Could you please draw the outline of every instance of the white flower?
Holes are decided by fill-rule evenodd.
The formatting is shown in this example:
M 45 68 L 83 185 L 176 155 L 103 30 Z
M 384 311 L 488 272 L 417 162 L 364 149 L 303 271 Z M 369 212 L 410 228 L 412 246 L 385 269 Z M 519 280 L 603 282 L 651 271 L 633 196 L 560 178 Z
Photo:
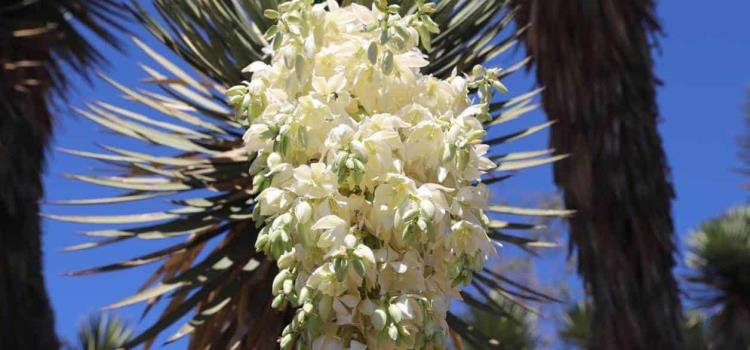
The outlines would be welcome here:
M 344 245 L 346 236 L 349 231 L 349 224 L 338 216 L 332 215 L 328 215 L 318 220 L 312 227 L 313 230 L 320 230 L 322 231 L 317 242 L 317 247 L 324 249 L 334 246 L 337 247 Z
M 337 186 L 335 174 L 328 169 L 324 163 L 314 163 L 310 165 L 302 165 L 294 169 L 294 178 L 296 181 L 290 186 L 290 190 L 300 196 L 314 199 L 326 197 L 337 192 Z
M 283 212 L 291 203 L 293 199 L 293 194 L 285 190 L 273 187 L 269 187 L 258 195 L 257 200 L 261 208 L 261 215 L 270 216 Z
M 268 125 L 259 123 L 257 124 L 253 124 L 246 132 L 243 137 L 245 144 L 246 149 L 250 152 L 255 152 L 269 149 L 272 145 L 272 140 L 268 139 L 265 133 L 268 133 L 269 129 Z
M 496 165 L 486 156 L 490 146 L 480 143 L 485 133 L 481 119 L 487 116 L 487 103 L 473 104 L 468 89 L 474 82 L 456 74 L 444 80 L 419 72 L 430 63 L 417 47 L 419 35 L 414 26 L 415 14 L 402 16 L 355 4 L 343 7 L 333 0 L 316 4 L 309 0 L 291 0 L 279 7 L 281 41 L 274 41 L 269 63 L 253 62 L 242 71 L 252 74 L 252 80 L 226 91 L 233 106 L 242 107 L 249 125 L 243 139 L 253 160 L 249 168 L 255 186 L 262 190 L 256 197 L 258 219 L 266 223 L 258 245 L 268 257 L 275 257 L 281 271 L 275 282 L 274 294 L 291 302 L 275 305 L 298 305 L 300 313 L 312 313 L 317 327 L 294 321 L 284 332 L 307 350 L 413 349 L 418 333 L 425 336 L 424 342 L 436 348 L 444 343 L 448 327 L 445 320 L 450 301 L 461 296 L 451 274 L 468 275 L 469 270 L 478 268 L 496 251 L 486 232 L 484 211 L 489 195 L 486 186 L 475 183 Z M 378 342 L 380 332 L 388 332 L 385 341 Z M 379 37 L 384 29 L 390 37 L 384 41 Z
M 457 222 L 451 227 L 452 233 L 450 242 L 452 247 L 457 253 L 461 253 L 470 256 L 475 256 L 479 253 L 479 256 L 487 256 L 495 254 L 494 246 L 484 230 L 481 226 L 464 220 Z
M 306 286 L 313 289 L 318 290 L 322 293 L 329 296 L 333 296 L 337 295 L 337 286 L 335 274 L 333 267 L 329 262 L 320 266 L 312 272 L 306 282 Z

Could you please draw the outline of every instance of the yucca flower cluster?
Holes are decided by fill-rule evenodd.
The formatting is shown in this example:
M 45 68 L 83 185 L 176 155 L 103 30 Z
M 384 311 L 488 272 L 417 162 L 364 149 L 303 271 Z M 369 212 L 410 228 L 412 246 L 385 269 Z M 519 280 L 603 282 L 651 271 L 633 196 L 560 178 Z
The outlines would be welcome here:
M 279 272 L 273 283 L 274 308 L 295 307 L 295 316 L 280 337 L 281 347 L 304 349 L 443 349 L 448 330 L 446 315 L 452 298 L 460 298 L 459 287 L 471 280 L 472 272 L 480 270 L 496 249 L 487 234 L 488 219 L 483 210 L 488 202 L 488 188 L 479 181 L 483 174 L 497 167 L 485 156 L 490 146 L 480 143 L 486 133 L 481 122 L 488 118 L 493 89 L 505 89 L 496 79 L 498 71 L 476 67 L 470 77 L 454 74 L 445 81 L 419 72 L 428 63 L 418 45 L 429 47 L 430 36 L 440 31 L 429 16 L 436 5 L 420 2 L 409 15 L 399 16 L 399 7 L 377 0 L 371 9 L 355 4 L 342 8 L 334 1 L 314 5 L 312 0 L 294 0 L 264 14 L 277 22 L 266 34 L 272 39 L 270 64 L 255 62 L 247 67 L 253 79 L 226 91 L 239 121 L 248 125 L 244 139 L 248 152 L 255 157 L 248 172 L 253 176 L 253 192 L 258 193 L 254 213 L 255 222 L 262 227 L 255 247 L 277 262 Z M 469 91 L 476 91 L 480 102 L 473 105 Z

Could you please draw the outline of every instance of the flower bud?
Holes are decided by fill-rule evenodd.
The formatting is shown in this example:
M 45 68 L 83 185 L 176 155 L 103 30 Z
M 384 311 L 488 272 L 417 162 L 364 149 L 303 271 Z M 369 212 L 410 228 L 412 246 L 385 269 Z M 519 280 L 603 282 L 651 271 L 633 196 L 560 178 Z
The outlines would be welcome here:
M 397 305 L 391 303 L 388 307 L 388 312 L 392 320 L 396 323 L 400 323 L 402 319 L 402 313 L 400 309 Z
M 291 277 L 291 273 L 288 269 L 284 269 L 279 272 L 275 277 L 272 283 L 272 290 L 274 294 L 278 294 L 278 292 L 282 289 L 284 281 Z
M 284 296 L 280 294 L 275 297 L 274 298 L 271 305 L 273 309 L 278 309 L 281 307 L 285 300 Z
M 329 316 L 332 309 L 332 297 L 327 295 L 323 295 L 320 299 L 318 303 L 318 312 L 320 316 L 323 321 L 327 320 Z
M 385 310 L 381 308 L 377 308 L 371 316 L 373 324 L 376 330 L 380 331 L 383 330 L 386 324 L 387 320 L 387 315 Z
M 289 349 L 292 344 L 292 340 L 293 340 L 292 334 L 288 334 L 284 336 L 283 336 L 280 341 L 280 348 L 284 350 Z

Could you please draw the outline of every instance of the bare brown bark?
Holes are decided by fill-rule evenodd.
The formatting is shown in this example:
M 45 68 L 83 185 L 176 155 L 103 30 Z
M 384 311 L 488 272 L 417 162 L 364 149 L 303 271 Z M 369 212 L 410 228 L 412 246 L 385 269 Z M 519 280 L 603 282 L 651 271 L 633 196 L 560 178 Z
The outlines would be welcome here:
M 653 37 L 661 29 L 654 15 L 653 0 L 516 0 L 521 7 L 519 25 L 532 24 L 524 40 L 535 61 L 538 83 L 545 87 L 541 100 L 549 119 L 557 121 L 551 135 L 551 147 L 572 157 L 556 164 L 554 169 L 555 181 L 563 189 L 566 206 L 578 212 L 570 221 L 571 247 L 578 252 L 578 268 L 594 306 L 591 349 L 682 349 L 681 314 L 677 285 L 671 271 L 674 265 L 673 225 L 671 218 L 671 201 L 674 195 L 657 125 L 658 111 L 655 94 L 658 81 L 654 74 L 651 53 Z

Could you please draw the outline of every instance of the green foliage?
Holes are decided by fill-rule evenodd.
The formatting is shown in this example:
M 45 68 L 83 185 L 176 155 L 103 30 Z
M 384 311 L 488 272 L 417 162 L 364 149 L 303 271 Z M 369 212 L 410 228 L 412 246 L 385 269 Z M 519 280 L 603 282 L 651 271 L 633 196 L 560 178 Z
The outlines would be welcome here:
M 593 314 L 590 307 L 584 303 L 579 303 L 569 307 L 565 315 L 564 322 L 564 328 L 560 330 L 559 335 L 566 345 L 572 348 L 581 349 L 588 349 L 589 345 L 591 326 Z
M 705 319 L 697 312 L 693 311 L 688 313 L 686 319 L 685 330 L 684 332 L 685 336 L 686 350 L 705 350 L 709 349 L 707 337 L 707 332 Z
M 127 340 L 131 338 L 132 330 L 123 322 L 115 316 L 104 314 L 96 314 L 90 316 L 80 325 L 78 335 L 78 340 L 76 344 L 67 346 L 68 350 L 117 350 L 122 349 Z
M 693 270 L 688 279 L 694 288 L 691 295 L 708 314 L 708 341 L 711 349 L 744 349 L 750 347 L 750 307 L 750 207 L 739 207 L 720 217 L 707 222 L 692 236 L 691 249 L 692 254 L 688 259 L 688 264 Z
M 504 306 L 508 314 L 500 315 L 475 308 L 470 309 L 470 319 L 471 323 L 478 331 L 492 336 L 499 341 L 501 347 L 505 349 L 532 350 L 536 348 L 538 341 L 535 335 L 533 327 L 533 321 L 528 311 L 522 309 L 511 302 L 496 294 L 492 299 L 499 304 Z M 484 348 L 468 345 L 466 348 L 480 350 Z

